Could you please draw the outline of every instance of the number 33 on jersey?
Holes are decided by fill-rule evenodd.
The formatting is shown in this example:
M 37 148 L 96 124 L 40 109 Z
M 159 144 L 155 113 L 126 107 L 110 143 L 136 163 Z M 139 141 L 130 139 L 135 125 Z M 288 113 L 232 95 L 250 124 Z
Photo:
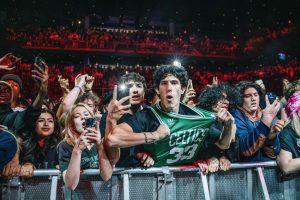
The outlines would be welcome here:
M 215 121 L 215 115 L 212 113 L 198 108 L 194 108 L 186 106 L 181 104 L 191 111 L 192 115 L 183 115 L 175 113 L 170 113 L 162 111 L 159 104 L 154 104 L 151 110 L 160 122 L 165 124 L 169 127 L 171 132 L 170 136 L 163 139 L 154 144 L 145 144 L 144 146 L 146 150 L 150 152 L 155 162 L 154 166 L 158 167 L 163 166 L 179 165 L 184 164 L 189 164 L 193 162 L 208 135 L 209 128 Z

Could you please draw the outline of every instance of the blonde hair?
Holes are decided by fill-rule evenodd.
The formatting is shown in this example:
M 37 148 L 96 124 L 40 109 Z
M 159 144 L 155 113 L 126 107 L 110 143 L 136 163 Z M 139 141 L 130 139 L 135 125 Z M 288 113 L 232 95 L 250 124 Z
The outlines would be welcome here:
M 94 113 L 89 106 L 83 103 L 79 103 L 74 105 L 67 115 L 66 119 L 65 120 L 65 125 L 64 136 L 65 134 L 64 140 L 69 144 L 73 146 L 77 143 L 77 135 L 74 128 L 73 116 L 74 118 L 73 111 L 78 107 L 83 107 L 88 111 L 92 118 L 93 116 L 94 118 Z

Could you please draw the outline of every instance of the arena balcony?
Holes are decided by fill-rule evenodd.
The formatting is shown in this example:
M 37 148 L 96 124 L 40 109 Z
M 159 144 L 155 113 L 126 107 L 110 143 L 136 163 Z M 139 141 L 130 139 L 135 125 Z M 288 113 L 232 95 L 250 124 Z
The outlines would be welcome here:
M 163 56 L 170 55 L 174 55 L 190 57 L 209 58 L 222 58 L 235 59 L 239 44 L 228 41 L 214 40 L 207 37 L 197 39 L 197 42 L 194 41 L 196 36 L 192 37 L 175 36 L 170 36 L 163 33 L 158 33 L 141 31 L 133 32 L 135 31 L 117 30 L 120 32 L 114 32 L 102 29 L 91 29 L 85 32 L 83 31 L 72 31 L 65 27 L 49 27 L 44 29 L 37 28 L 25 29 L 7 28 L 6 31 L 7 35 L 6 39 L 9 41 L 13 41 L 25 49 L 33 50 L 68 51 L 72 52 L 76 51 L 85 52 L 116 53 L 126 55 L 130 54 L 141 55 L 159 55 Z

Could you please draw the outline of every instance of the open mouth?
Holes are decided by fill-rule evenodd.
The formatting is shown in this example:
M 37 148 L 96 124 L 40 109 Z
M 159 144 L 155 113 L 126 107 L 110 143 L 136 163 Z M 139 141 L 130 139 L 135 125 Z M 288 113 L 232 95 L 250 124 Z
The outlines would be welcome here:
M 258 104 L 254 103 L 250 105 L 253 107 L 256 107 L 257 105 Z
M 6 98 L 6 96 L 0 96 L 0 100 L 5 100 Z
M 134 95 L 130 98 L 133 100 L 139 100 L 140 99 L 140 95 Z
M 167 95 L 166 97 L 168 101 L 171 101 L 173 98 L 173 96 L 171 95 Z

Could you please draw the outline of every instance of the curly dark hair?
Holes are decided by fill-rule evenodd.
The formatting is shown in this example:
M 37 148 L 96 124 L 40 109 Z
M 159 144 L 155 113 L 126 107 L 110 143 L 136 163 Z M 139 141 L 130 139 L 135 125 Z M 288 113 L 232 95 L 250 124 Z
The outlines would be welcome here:
M 126 74 L 125 74 L 121 76 L 118 82 L 118 84 L 126 83 L 127 82 L 132 81 L 137 82 L 141 82 L 143 85 L 145 91 L 147 88 L 146 82 L 145 78 L 141 75 L 137 73 L 133 72 L 131 72 Z
M 216 87 L 207 88 L 203 89 L 200 93 L 198 100 L 198 106 L 203 109 L 205 110 L 212 111 L 213 106 L 220 100 L 224 99 L 225 98 L 222 92 L 221 88 L 214 86 Z
M 158 89 L 160 82 L 169 75 L 172 75 L 179 79 L 180 83 L 182 87 L 186 87 L 187 85 L 188 80 L 188 76 L 186 71 L 183 67 L 179 67 L 171 65 L 160 65 L 162 66 L 158 67 L 154 73 L 153 80 L 154 87 Z
M 216 87 L 219 87 L 226 95 L 227 93 L 227 98 L 229 102 L 229 110 L 230 112 L 234 110 L 232 109 L 236 109 L 237 106 L 241 104 L 240 103 L 241 101 L 239 92 L 235 86 L 233 86 L 226 82 L 220 84 Z
M 29 162 L 35 165 L 44 159 L 49 149 L 55 148 L 57 145 L 62 139 L 62 137 L 58 122 L 58 121 L 55 114 L 52 110 L 48 109 L 42 109 L 41 114 L 44 113 L 50 113 L 54 120 L 54 130 L 52 134 L 46 138 L 45 139 L 45 143 L 44 147 L 40 147 L 38 143 L 38 137 L 36 132 L 35 131 L 36 125 L 34 125 L 32 130 L 29 130 L 23 133 L 21 137 L 23 141 L 21 150 L 20 159 L 22 163 Z
M 151 87 L 145 91 L 145 101 L 146 105 L 150 106 L 151 104 L 151 102 L 155 96 L 156 94 L 157 96 L 157 94 L 154 87 Z
M 225 99 L 225 97 L 223 94 L 224 92 L 227 96 L 227 98 L 229 102 L 229 109 L 230 113 L 233 109 L 235 109 L 239 102 L 238 100 L 239 98 L 239 94 L 234 87 L 230 85 L 227 83 L 223 83 L 213 87 L 203 89 L 200 94 L 198 100 L 198 106 L 203 109 L 210 111 L 213 111 L 213 106 L 217 104 L 218 101 Z
M 263 93 L 260 86 L 253 82 L 247 81 L 241 81 L 239 82 L 235 85 L 237 89 L 239 92 L 239 97 L 240 101 L 238 103 L 239 106 L 242 106 L 243 102 L 243 99 L 242 101 L 244 94 L 245 90 L 249 88 L 253 88 L 256 89 L 260 97 L 261 97 Z

